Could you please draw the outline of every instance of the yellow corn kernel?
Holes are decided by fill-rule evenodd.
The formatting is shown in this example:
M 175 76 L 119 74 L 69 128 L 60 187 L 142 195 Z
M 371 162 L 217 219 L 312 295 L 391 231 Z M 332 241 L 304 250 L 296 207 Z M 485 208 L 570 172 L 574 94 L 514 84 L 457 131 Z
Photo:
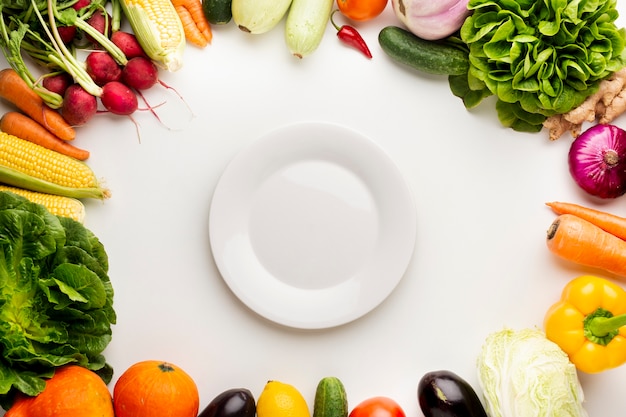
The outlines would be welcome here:
M 121 5 L 133 31 L 145 52 L 150 58 L 170 71 L 175 71 L 182 67 L 184 49 L 186 42 L 183 26 L 180 18 L 171 0 L 121 0 Z
M 0 183 L 6 184 L 25 189 L 76 198 L 105 198 L 109 197 L 109 191 L 99 186 L 99 182 L 91 168 L 83 162 L 31 142 L 0 131 Z
M 77 199 L 32 191 L 0 184 L 0 192 L 11 192 L 26 198 L 30 201 L 44 206 L 50 213 L 57 216 L 68 217 L 83 224 L 86 212 L 83 203 Z

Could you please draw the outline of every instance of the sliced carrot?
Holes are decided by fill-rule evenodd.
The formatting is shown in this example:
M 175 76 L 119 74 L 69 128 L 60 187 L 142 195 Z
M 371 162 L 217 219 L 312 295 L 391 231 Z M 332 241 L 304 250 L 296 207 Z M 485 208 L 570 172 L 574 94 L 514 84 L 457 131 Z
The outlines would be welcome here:
M 89 157 L 90 153 L 86 150 L 77 147 L 68 142 L 57 137 L 30 117 L 15 111 L 11 111 L 4 114 L 0 119 L 0 130 L 6 133 L 29 141 L 79 160 L 85 160 Z
M 552 223 L 547 232 L 547 245 L 550 251 L 561 258 L 586 266 L 601 269 L 626 278 L 626 242 L 590 222 L 572 214 L 562 214 Z
M 201 0 L 171 0 L 182 23 L 186 39 L 191 43 L 199 47 L 205 47 L 212 41 L 212 32 L 209 23 L 203 10 Z
M 626 218 L 620 217 L 616 215 L 606 212 L 586 207 L 572 203 L 562 202 L 550 202 L 545 204 L 550 207 L 556 214 L 571 214 L 588 221 L 621 239 L 626 240 Z
M 8 101 L 14 105 L 52 133 L 63 140 L 73 140 L 75 137 L 75 129 L 63 118 L 61 114 L 45 104 L 40 96 L 36 94 L 22 78 L 11 68 L 6 68 L 0 71 L 0 97 Z

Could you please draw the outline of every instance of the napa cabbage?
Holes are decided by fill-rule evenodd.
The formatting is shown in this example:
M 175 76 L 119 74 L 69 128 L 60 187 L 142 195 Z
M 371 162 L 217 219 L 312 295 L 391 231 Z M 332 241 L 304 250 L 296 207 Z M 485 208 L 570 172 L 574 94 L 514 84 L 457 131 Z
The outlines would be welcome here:
M 479 355 L 477 363 L 479 382 L 483 395 L 485 407 L 490 417 L 586 417 L 587 414 L 583 407 L 584 394 L 575 367 L 558 345 L 546 338 L 545 334 L 537 329 L 526 329 L 518 330 L 504 329 L 488 336 Z
M 42 206 L 9 192 L 0 192 L 0 403 L 6 409 L 17 391 L 34 396 L 43 390 L 46 378 L 52 376 L 55 368 L 69 363 L 83 366 L 100 374 L 106 380 L 110 380 L 112 372 L 102 353 L 110 341 L 116 316 L 113 306 L 113 289 L 108 274 L 108 258 L 103 245 L 95 235 L 80 223 L 70 219 L 52 215 Z

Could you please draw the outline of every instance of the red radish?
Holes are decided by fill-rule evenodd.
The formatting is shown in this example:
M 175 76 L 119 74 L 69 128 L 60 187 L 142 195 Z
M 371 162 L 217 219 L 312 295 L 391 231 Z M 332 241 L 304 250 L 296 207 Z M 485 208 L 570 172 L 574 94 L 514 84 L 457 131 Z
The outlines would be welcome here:
M 61 72 L 56 74 L 45 77 L 42 82 L 44 88 L 54 93 L 64 96 L 66 90 L 73 82 L 71 75 L 65 72 Z
M 93 51 L 87 55 L 85 61 L 86 71 L 98 86 L 102 86 L 111 81 L 118 81 L 121 77 L 122 70 L 121 69 L 115 60 L 108 52 L 102 51 Z
M 134 57 L 128 61 L 122 70 L 121 80 L 129 87 L 139 90 L 145 90 L 151 87 L 158 82 L 158 68 L 152 60 L 144 57 Z
M 58 26 L 57 29 L 60 36 L 62 40 L 65 44 L 69 44 L 70 43 L 74 40 L 76 36 L 77 30 L 76 26 Z
M 110 36 L 112 29 L 112 18 L 107 12 L 103 11 L 95 11 L 92 16 L 87 19 L 87 23 L 93 27 L 101 33 L 106 35 L 107 37 Z M 100 44 L 96 42 L 88 35 L 87 36 L 90 40 L 98 45 Z
M 118 81 L 112 81 L 102 86 L 102 93 L 100 100 L 105 108 L 112 113 L 119 115 L 129 115 L 135 112 L 138 107 L 138 100 L 136 94 L 126 85 Z
M 91 0 L 78 0 L 72 7 L 76 10 L 78 11 L 84 8 L 89 6 L 91 4 Z
M 73 84 L 68 87 L 65 93 L 61 110 L 61 113 L 63 117 L 70 125 L 75 126 L 85 125 L 97 112 L 97 101 L 96 97 L 90 94 L 78 84 Z
M 131 59 L 138 56 L 147 56 L 145 52 L 134 34 L 128 32 L 122 31 L 115 31 L 111 36 L 111 41 L 123 52 L 127 59 Z

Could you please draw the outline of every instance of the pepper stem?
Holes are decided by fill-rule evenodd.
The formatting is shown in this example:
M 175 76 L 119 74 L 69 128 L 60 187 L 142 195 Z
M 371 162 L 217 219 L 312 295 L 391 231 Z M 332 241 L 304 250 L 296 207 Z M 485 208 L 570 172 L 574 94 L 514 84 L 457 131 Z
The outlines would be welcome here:
M 626 314 L 615 316 L 610 312 L 602 308 L 598 308 L 593 312 L 586 316 L 583 322 L 584 328 L 584 333 L 586 338 L 594 343 L 605 346 L 616 336 L 618 335 L 621 327 L 626 326 Z
M 330 19 L 331 24 L 334 26 L 337 31 L 341 30 L 341 27 L 334 22 L 333 17 L 336 12 L 340 10 L 339 9 L 335 9 L 331 14 Z

